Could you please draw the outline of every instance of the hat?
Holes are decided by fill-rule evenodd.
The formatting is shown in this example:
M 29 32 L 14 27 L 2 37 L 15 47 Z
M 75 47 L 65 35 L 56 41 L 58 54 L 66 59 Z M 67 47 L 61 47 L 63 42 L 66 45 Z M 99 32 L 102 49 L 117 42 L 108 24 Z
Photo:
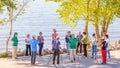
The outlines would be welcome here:
M 19 33 L 15 32 L 14 35 L 17 35 Z
M 42 34 L 42 32 L 38 33 L 41 34 Z

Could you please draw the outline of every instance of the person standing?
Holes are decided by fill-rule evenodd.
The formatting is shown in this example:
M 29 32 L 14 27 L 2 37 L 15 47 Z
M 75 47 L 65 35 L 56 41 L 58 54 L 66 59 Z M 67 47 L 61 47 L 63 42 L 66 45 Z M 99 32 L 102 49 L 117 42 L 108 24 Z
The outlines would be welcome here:
M 13 45 L 12 58 L 13 60 L 17 59 L 17 53 L 18 41 L 18 36 L 17 38 L 18 34 L 19 33 L 15 32 L 13 37 L 12 38 Z
M 111 59 L 109 58 L 111 58 L 110 53 L 110 46 L 109 48 L 110 44 L 110 40 L 108 35 L 106 35 L 105 40 L 107 44 L 107 50 L 106 48 L 107 52 L 107 58 Z
M 42 51 L 44 43 L 44 38 L 42 34 L 42 32 L 40 32 L 38 37 L 39 45 L 39 55 L 42 56 Z
M 30 39 L 31 51 L 31 65 L 34 65 L 36 60 L 36 54 L 37 50 L 38 40 L 37 41 L 35 35 L 33 35 L 31 41 Z
M 26 49 L 26 54 L 24 55 L 28 56 L 28 52 L 31 57 L 31 50 L 30 43 L 31 37 L 30 39 L 30 34 L 27 34 L 27 38 L 25 39 Z
M 109 58 L 111 58 L 110 55 L 110 48 L 109 50 L 110 41 L 109 36 L 105 33 L 107 32 L 103 32 L 102 39 L 103 40 L 107 41 L 105 42 L 108 43 L 107 50 L 106 48 L 107 52 L 106 55 L 107 53 L 107 58 L 111 59 Z
M 97 50 L 97 40 L 95 32 L 92 36 L 92 42 L 91 40 L 92 44 L 92 57 L 90 58 L 95 58 L 96 60 Z
M 54 40 L 55 42 L 57 35 L 58 37 L 57 30 L 55 29 L 53 29 L 52 40 L 52 47 L 54 44 Z
M 106 58 L 107 52 L 106 54 L 106 49 L 108 45 L 108 44 L 105 39 L 102 39 L 102 52 L 101 50 L 102 54 L 102 63 L 100 64 L 106 64 Z M 107 38 L 107 35 L 106 36 Z
M 68 56 L 70 54 L 69 49 L 70 45 L 69 44 L 69 40 L 71 37 L 71 33 L 72 32 L 68 31 L 66 36 L 65 37 L 66 47 Z
M 76 53 L 76 51 L 77 39 L 76 39 L 74 34 L 72 34 L 72 38 L 69 39 L 70 47 L 70 59 L 72 63 L 75 61 Z
M 88 41 L 86 32 L 83 32 L 83 36 L 82 41 L 84 52 L 84 56 L 87 57 L 87 44 L 88 43 L 87 39 Z
M 77 36 L 77 42 L 78 40 L 77 47 L 76 53 L 78 53 L 78 49 L 80 46 L 80 53 L 82 53 L 82 42 L 81 41 L 83 37 L 81 33 L 80 31 Z
M 53 56 L 53 65 L 55 65 L 55 60 L 57 56 L 57 63 L 59 66 L 60 58 L 59 60 L 60 54 L 60 47 L 61 49 L 60 45 L 59 36 L 57 36 L 56 39 L 56 41 L 54 41 L 53 50 L 54 51 Z

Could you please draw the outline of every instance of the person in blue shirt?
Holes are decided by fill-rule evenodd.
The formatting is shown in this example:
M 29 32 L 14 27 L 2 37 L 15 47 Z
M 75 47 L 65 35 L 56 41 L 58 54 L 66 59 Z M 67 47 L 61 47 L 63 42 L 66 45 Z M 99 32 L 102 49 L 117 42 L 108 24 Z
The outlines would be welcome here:
M 36 37 L 37 36 L 33 35 L 31 41 L 30 39 L 31 51 L 31 65 L 34 65 L 36 60 L 36 55 L 38 42 L 36 39 Z
M 53 48 L 54 53 L 53 54 L 53 65 L 55 65 L 55 60 L 57 55 L 57 63 L 59 66 L 59 62 L 60 50 L 61 47 L 60 46 L 59 36 L 57 36 L 56 39 L 56 41 L 54 41 Z

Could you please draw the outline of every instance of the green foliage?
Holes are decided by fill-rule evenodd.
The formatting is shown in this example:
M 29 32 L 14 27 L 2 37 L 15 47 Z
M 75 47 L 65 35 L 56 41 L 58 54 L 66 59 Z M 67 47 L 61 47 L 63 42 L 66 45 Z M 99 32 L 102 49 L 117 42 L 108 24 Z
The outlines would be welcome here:
M 46 0 L 49 1 L 60 2 L 59 8 L 57 9 L 57 13 L 59 13 L 59 18 L 62 19 L 63 23 L 71 26 L 74 28 L 79 22 L 80 19 L 88 21 L 93 23 L 94 27 L 95 25 L 104 26 L 102 25 L 106 23 L 103 22 L 104 18 L 108 24 L 111 24 L 113 19 L 116 17 L 120 17 L 120 0 Z
M 44 0 L 47 2 L 51 1 L 58 2 L 63 2 L 67 0 Z
M 0 58 L 4 58 L 8 57 L 8 53 L 5 52 L 5 53 L 0 54 Z
M 3 25 L 9 22 L 10 22 L 10 18 L 12 15 L 12 20 L 15 21 L 16 21 L 17 18 L 21 15 L 25 13 L 25 6 L 31 1 L 35 1 L 33 0 L 24 0 L 26 1 L 22 0 L 0 0 L 0 11 L 2 15 L 3 13 L 2 14 L 3 10 L 1 9 L 3 9 L 8 12 L 8 14 L 6 18 L 0 19 L 0 25 Z M 11 13 L 12 10 L 13 13 Z

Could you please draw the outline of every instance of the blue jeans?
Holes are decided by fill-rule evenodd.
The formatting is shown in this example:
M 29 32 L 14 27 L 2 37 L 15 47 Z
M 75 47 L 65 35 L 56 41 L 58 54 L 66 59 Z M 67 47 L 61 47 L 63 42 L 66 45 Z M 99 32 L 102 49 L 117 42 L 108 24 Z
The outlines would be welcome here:
M 45 43 L 39 43 L 39 53 L 40 57 L 42 54 L 43 44 Z
M 111 58 L 110 55 L 110 50 L 108 48 L 106 55 L 107 53 L 107 57 L 110 58 Z
M 69 47 L 69 43 L 66 43 L 66 45 L 67 53 L 70 54 Z
M 97 51 L 97 46 L 96 45 L 92 45 L 92 58 L 96 57 Z

